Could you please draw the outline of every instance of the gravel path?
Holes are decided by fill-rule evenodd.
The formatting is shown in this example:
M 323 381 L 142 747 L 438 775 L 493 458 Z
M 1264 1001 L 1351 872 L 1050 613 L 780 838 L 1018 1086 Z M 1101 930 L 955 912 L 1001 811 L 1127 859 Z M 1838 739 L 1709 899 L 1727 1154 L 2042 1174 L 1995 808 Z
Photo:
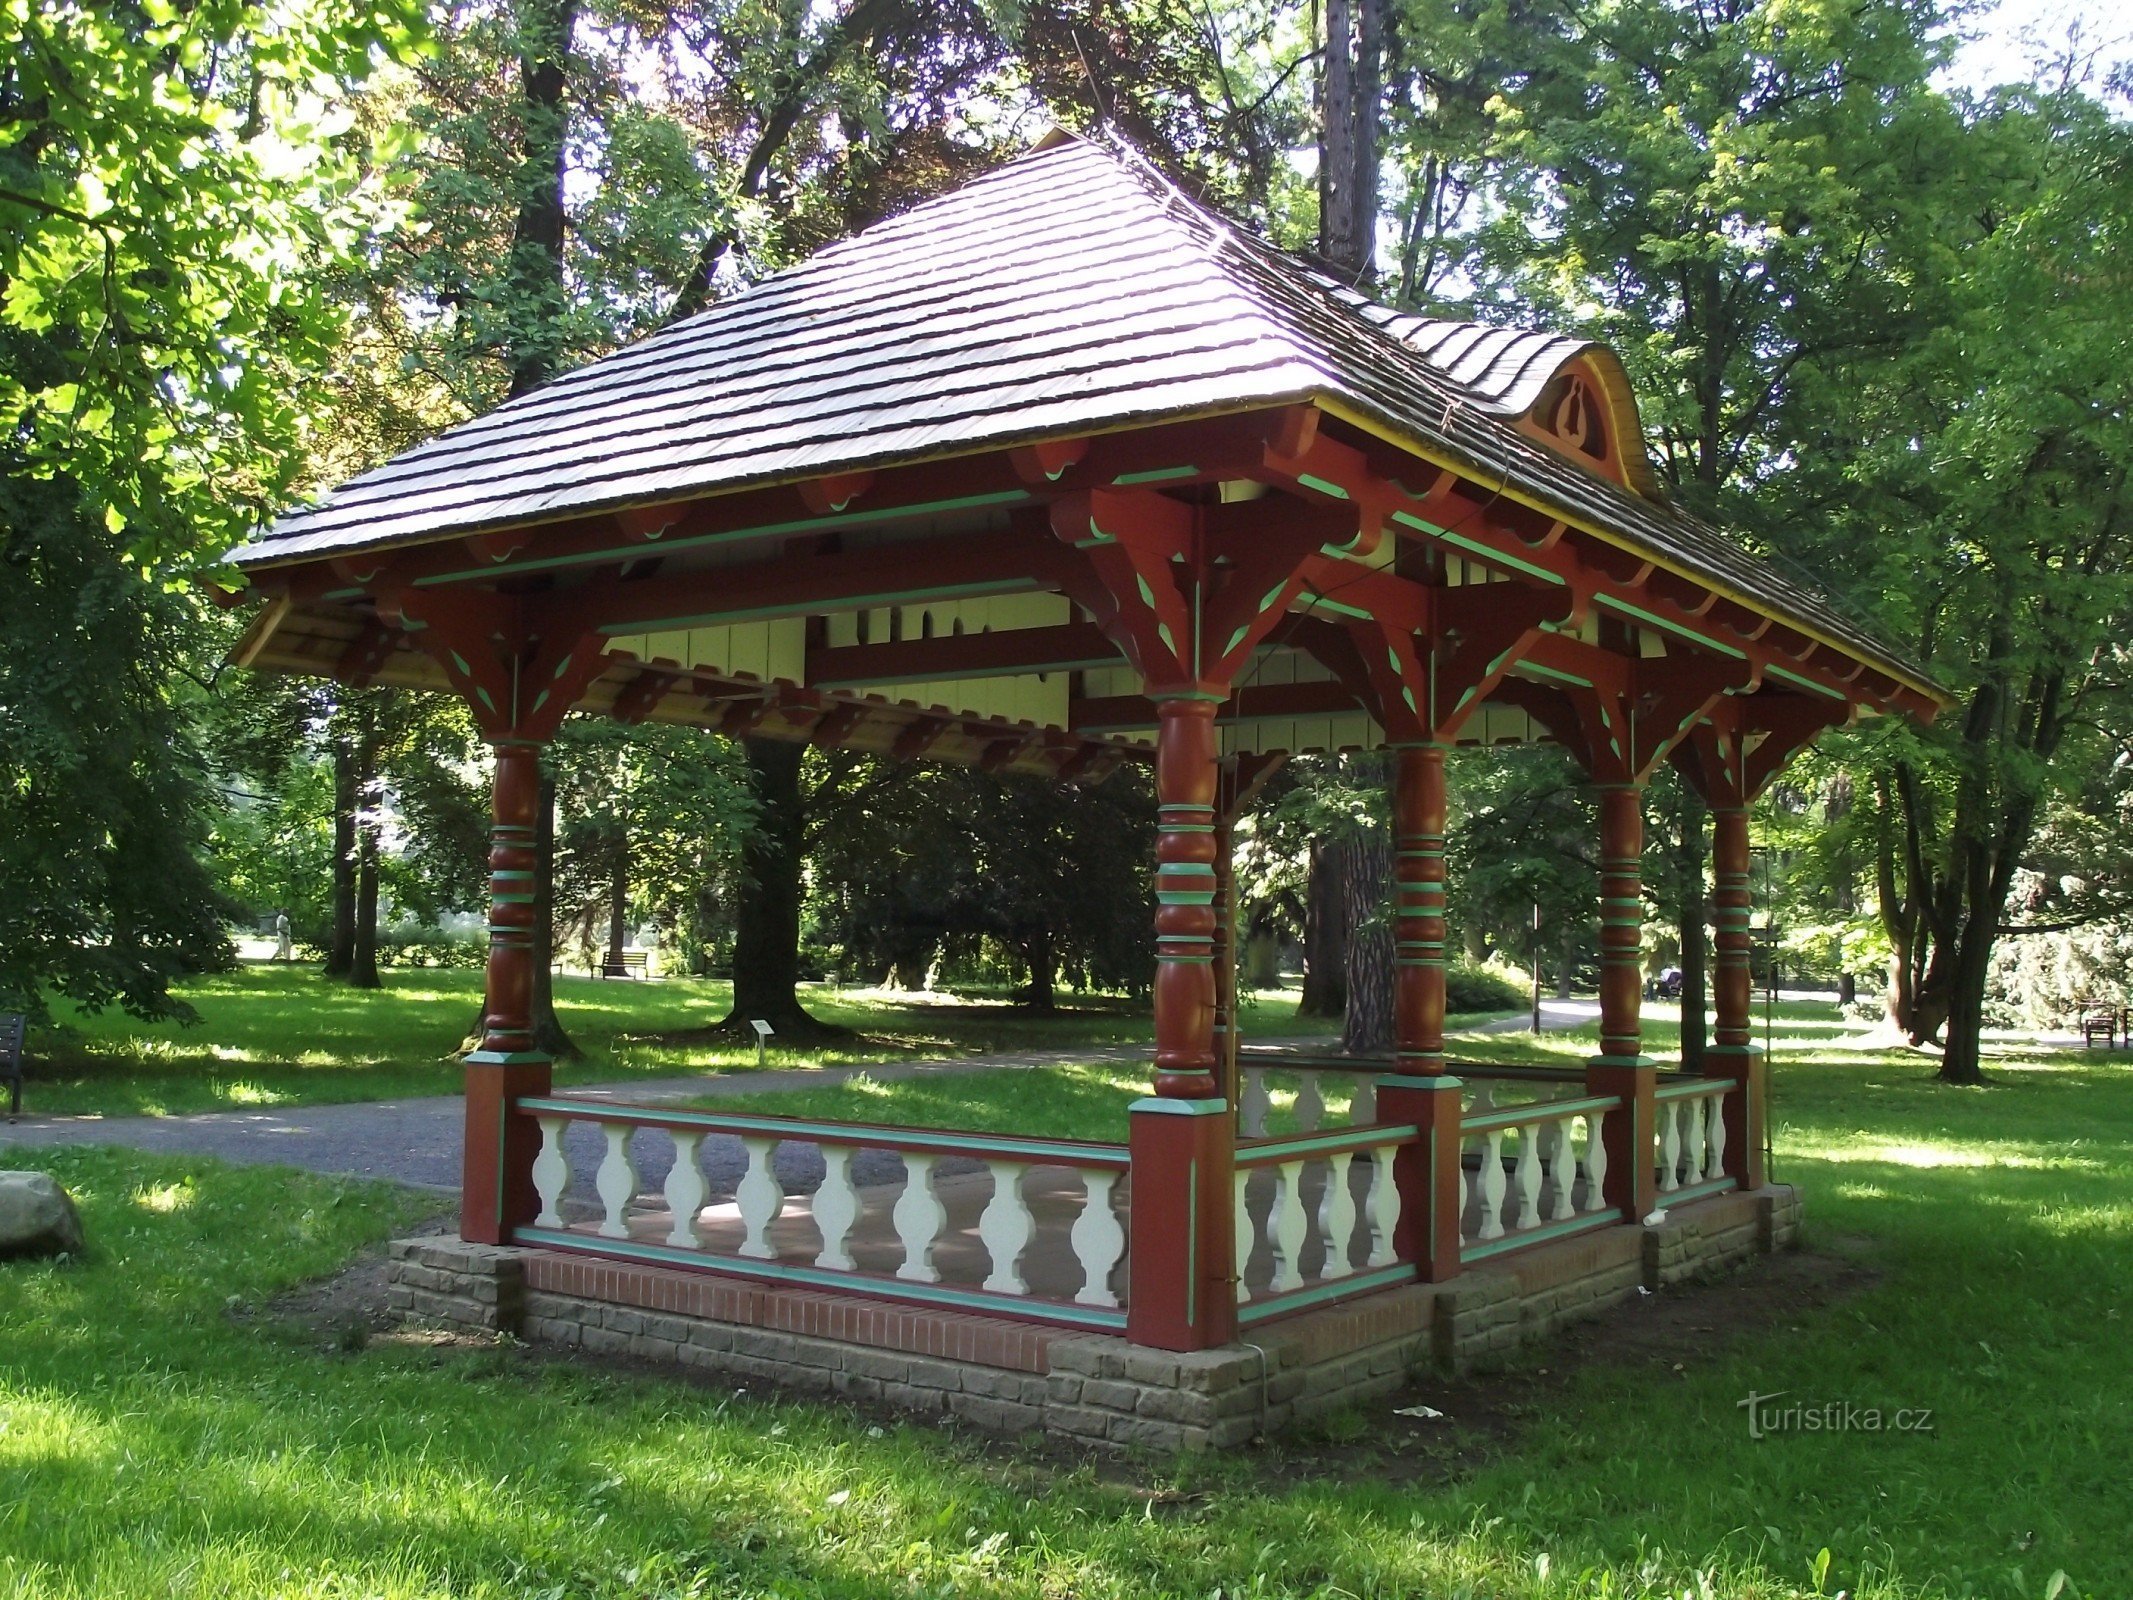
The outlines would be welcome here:
M 234 1162 L 287 1165 L 316 1172 L 385 1180 L 440 1193 L 457 1193 L 461 1165 L 462 1113 L 460 1097 L 446 1095 L 277 1110 L 215 1112 L 163 1117 L 24 1116 L 18 1125 L 0 1124 L 0 1166 L 11 1146 L 118 1145 L 154 1152 L 204 1155 Z M 953 1060 L 667 1078 L 569 1088 L 570 1095 L 632 1104 L 762 1094 L 836 1085 L 861 1072 L 880 1081 L 956 1075 L 1001 1069 L 1036 1070 L 1077 1061 L 1130 1062 L 1146 1058 L 1147 1045 L 1102 1049 L 1079 1048 L 1007 1052 Z M 727 1198 L 746 1166 L 739 1139 L 718 1134 L 702 1141 L 703 1165 L 715 1199 Z M 779 1147 L 775 1166 L 789 1190 L 805 1193 L 819 1183 L 823 1168 L 815 1146 L 791 1141 Z M 663 1135 L 641 1131 L 632 1142 L 644 1185 L 657 1189 L 671 1161 L 671 1145 Z M 600 1158 L 601 1135 L 589 1124 L 573 1126 L 566 1146 L 575 1176 L 586 1181 Z M 892 1154 L 870 1150 L 853 1163 L 859 1182 L 893 1182 L 901 1176 L 901 1161 Z M 1573 1028 L 1598 1014 L 1595 1002 L 1549 1002 L 1542 1007 L 1544 1028 Z M 1478 1032 L 1512 1032 L 1529 1026 L 1523 1015 L 1485 1024 Z

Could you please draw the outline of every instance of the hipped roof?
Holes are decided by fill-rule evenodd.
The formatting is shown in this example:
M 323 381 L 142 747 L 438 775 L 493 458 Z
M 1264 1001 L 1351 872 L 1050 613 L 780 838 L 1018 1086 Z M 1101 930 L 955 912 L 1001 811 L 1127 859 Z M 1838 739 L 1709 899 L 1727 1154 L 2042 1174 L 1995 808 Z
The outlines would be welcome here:
M 1813 591 L 1652 494 L 1634 493 L 1523 435 L 1506 421 L 1584 341 L 1405 316 L 1372 306 L 1179 192 L 1134 155 L 1059 136 L 956 190 L 882 222 L 671 327 L 437 436 L 283 517 L 237 556 L 245 568 L 373 550 L 768 484 L 1198 416 L 1312 401 L 1435 464 L 1448 466 L 1871 662 L 1938 699 L 1928 678 Z

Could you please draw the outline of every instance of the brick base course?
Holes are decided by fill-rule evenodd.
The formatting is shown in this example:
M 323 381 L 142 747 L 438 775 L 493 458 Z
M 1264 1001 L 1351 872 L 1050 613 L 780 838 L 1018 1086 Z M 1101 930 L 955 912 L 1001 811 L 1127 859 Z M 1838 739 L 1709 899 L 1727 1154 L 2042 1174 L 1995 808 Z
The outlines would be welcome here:
M 1694 1202 L 1651 1226 L 1610 1228 L 1479 1265 L 1443 1285 L 1408 1285 L 1250 1329 L 1223 1349 L 1177 1354 L 1092 1335 L 548 1252 L 415 1238 L 391 1245 L 388 1303 L 407 1323 L 515 1336 L 535 1344 L 659 1363 L 706 1374 L 960 1419 L 986 1432 L 1020 1436 L 1039 1429 L 1087 1443 L 1167 1450 L 1224 1448 L 1396 1392 L 1419 1370 L 1467 1371 L 1630 1297 L 1730 1269 L 1753 1255 L 1796 1245 L 1802 1209 L 1797 1188 L 1773 1186 Z

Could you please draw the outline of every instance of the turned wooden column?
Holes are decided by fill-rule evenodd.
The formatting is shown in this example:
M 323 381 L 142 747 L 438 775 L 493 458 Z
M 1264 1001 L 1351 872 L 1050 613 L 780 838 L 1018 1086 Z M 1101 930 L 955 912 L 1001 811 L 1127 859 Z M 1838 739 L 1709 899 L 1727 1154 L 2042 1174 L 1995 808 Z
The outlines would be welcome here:
M 1214 986 L 1214 1014 L 1215 1076 L 1218 1093 L 1234 1102 L 1237 1096 L 1239 1046 L 1238 947 L 1233 859 L 1233 831 L 1228 818 L 1217 818 L 1214 827 L 1214 930 L 1211 943 Z
M 1625 1108 L 1606 1117 L 1607 1201 L 1633 1220 L 1649 1215 L 1656 1201 L 1654 1062 L 1642 1052 L 1641 857 L 1643 839 L 1642 784 L 1610 783 L 1598 787 L 1601 840 L 1601 1052 L 1588 1063 L 1587 1082 L 1593 1093 L 1621 1095 Z
M 1129 1261 L 1128 1337 L 1132 1342 L 1181 1351 L 1224 1344 L 1236 1334 L 1234 1121 L 1216 1083 L 1216 770 L 1215 697 L 1198 692 L 1158 697 L 1156 780 L 1158 804 L 1154 1095 L 1133 1104 L 1130 1117 L 1132 1246 Z
M 510 1102 L 519 1096 L 547 1094 L 551 1086 L 550 1058 L 535 1046 L 532 1013 L 540 745 L 528 741 L 498 740 L 496 744 L 492 807 L 490 944 L 486 974 L 483 1031 L 479 1049 L 466 1056 L 465 1140 L 462 1182 L 461 1236 L 470 1242 L 505 1243 L 514 1228 L 532 1221 L 540 1208 L 530 1172 L 539 1147 L 539 1133 L 532 1119 L 510 1113 Z
M 1750 1042 L 1752 1013 L 1750 855 L 1747 808 L 1740 805 L 1722 805 L 1713 808 L 1714 827 L 1715 1043 L 1707 1053 L 1706 1075 L 1731 1078 L 1736 1087 L 1725 1100 L 1726 1170 L 1744 1188 L 1760 1187 L 1764 1180 L 1762 1142 L 1765 1108 L 1765 1065 Z
M 1445 980 L 1445 748 L 1439 743 L 1398 746 L 1394 751 L 1392 807 L 1395 857 L 1395 1071 L 1401 1075 L 1436 1076 L 1444 1070 Z

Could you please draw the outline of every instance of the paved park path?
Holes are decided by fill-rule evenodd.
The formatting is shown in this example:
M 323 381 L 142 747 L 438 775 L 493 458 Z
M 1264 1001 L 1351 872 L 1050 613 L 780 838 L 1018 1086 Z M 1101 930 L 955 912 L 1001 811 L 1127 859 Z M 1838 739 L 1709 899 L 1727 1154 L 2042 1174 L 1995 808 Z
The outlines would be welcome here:
M 462 1102 L 455 1094 L 295 1108 L 201 1113 L 158 1117 L 26 1116 L 15 1126 L 0 1122 L 0 1167 L 13 1146 L 120 1145 L 151 1152 L 202 1155 L 235 1162 L 285 1165 L 317 1172 L 391 1181 L 419 1189 L 457 1193 L 461 1166 Z M 833 1086 L 861 1073 L 880 1082 L 1004 1069 L 1035 1071 L 1072 1062 L 1144 1060 L 1149 1046 L 1141 1045 L 1018 1051 L 944 1060 L 649 1079 L 565 1088 L 571 1096 L 635 1104 L 762 1094 Z M 727 1195 L 746 1167 L 739 1140 L 721 1136 L 703 1140 L 703 1164 L 715 1198 Z M 821 1179 L 821 1161 L 812 1145 L 786 1144 L 778 1152 L 778 1171 L 790 1190 L 808 1191 Z M 671 1150 L 663 1138 L 640 1136 L 635 1146 L 644 1183 L 654 1188 L 663 1181 Z M 1597 1015 L 1596 1002 L 1545 1002 L 1544 1028 L 1573 1028 Z M 568 1148 L 575 1171 L 589 1172 L 598 1159 L 599 1135 L 587 1124 L 573 1127 Z M 854 1166 L 860 1181 L 889 1181 L 901 1174 L 897 1156 L 867 1151 Z M 1513 1032 L 1529 1026 L 1524 1014 L 1483 1025 L 1479 1032 Z

